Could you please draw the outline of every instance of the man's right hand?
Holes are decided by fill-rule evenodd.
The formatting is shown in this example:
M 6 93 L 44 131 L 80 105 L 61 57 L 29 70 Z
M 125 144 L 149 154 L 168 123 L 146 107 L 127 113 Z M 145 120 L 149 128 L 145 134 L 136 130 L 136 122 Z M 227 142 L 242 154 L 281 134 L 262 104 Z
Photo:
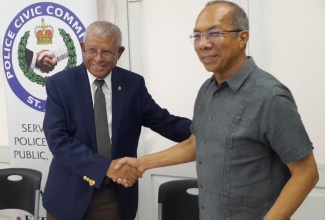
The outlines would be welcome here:
M 121 169 L 123 166 L 127 165 L 131 166 L 135 168 L 142 174 L 145 172 L 145 169 L 142 165 L 141 167 L 140 159 L 138 158 L 125 157 L 120 159 L 119 159 L 115 167 L 113 167 L 117 170 Z M 128 187 L 128 183 L 127 180 L 121 177 L 120 177 L 115 180 L 118 184 L 124 185 L 122 186 Z
M 138 179 L 142 177 L 142 172 L 140 172 L 137 168 L 127 164 L 120 165 L 119 169 L 114 168 L 116 167 L 119 160 L 113 160 L 107 172 L 106 176 L 107 176 L 113 180 L 115 182 L 119 179 L 118 183 L 124 185 L 122 186 L 128 187 L 132 186 Z

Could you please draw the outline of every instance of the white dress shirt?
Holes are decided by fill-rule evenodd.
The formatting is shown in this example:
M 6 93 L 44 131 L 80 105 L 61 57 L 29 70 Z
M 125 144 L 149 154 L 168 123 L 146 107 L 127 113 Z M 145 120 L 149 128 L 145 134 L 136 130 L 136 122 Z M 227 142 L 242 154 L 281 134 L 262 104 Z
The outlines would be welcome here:
M 102 88 L 105 95 L 105 97 L 107 113 L 108 124 L 109 128 L 110 138 L 112 138 L 112 95 L 111 78 L 112 72 L 102 80 L 106 81 Z M 88 77 L 91 90 L 93 104 L 94 106 L 94 98 L 95 92 L 97 88 L 96 84 L 94 82 L 97 78 L 95 77 L 87 70 Z

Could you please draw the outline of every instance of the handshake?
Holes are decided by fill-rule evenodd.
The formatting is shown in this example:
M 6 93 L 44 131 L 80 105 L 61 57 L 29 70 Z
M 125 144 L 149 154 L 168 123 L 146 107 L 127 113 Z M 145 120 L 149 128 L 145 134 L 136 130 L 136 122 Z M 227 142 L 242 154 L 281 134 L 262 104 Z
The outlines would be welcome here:
M 129 187 L 133 185 L 142 175 L 145 171 L 153 168 L 162 167 L 191 162 L 196 160 L 196 139 L 194 135 L 190 135 L 192 136 L 186 140 L 175 145 L 165 150 L 156 153 L 145 155 L 139 158 L 126 157 L 112 161 L 108 171 L 106 175 L 110 178 L 115 182 L 124 186 L 125 187 Z
M 33 56 L 36 58 L 33 58 L 35 63 L 34 65 L 36 65 L 34 67 L 43 73 L 47 73 L 51 72 L 60 61 L 65 59 L 68 58 L 68 52 L 66 47 L 64 46 L 60 46 L 62 47 L 58 47 L 52 50 L 49 50 L 43 49 L 38 52 Z M 30 66 L 32 70 L 33 68 L 32 63 Z
M 57 59 L 53 51 L 45 50 L 40 50 L 36 55 L 36 62 L 35 67 L 39 70 L 44 73 L 48 73 L 53 70 L 56 65 L 57 65 Z
M 142 175 L 145 171 L 145 167 L 141 165 L 141 160 L 140 158 L 136 158 L 124 157 L 124 158 L 113 160 L 106 175 L 110 178 L 115 182 L 124 186 L 125 187 L 131 187 L 138 179 L 142 177 Z

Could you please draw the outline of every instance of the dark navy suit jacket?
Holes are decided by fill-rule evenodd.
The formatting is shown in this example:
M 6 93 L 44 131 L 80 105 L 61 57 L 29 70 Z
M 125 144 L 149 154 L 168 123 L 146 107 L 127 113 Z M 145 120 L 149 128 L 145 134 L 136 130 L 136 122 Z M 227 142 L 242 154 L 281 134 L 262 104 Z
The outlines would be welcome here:
M 47 100 L 44 122 L 44 130 L 49 148 L 54 156 L 49 169 L 49 173 L 43 196 L 43 205 L 48 212 L 61 220 L 78 220 L 82 218 L 87 210 L 94 188 L 100 188 L 111 161 L 105 159 L 97 154 L 94 114 L 90 87 L 87 72 L 85 64 L 58 73 L 48 78 L 46 82 Z M 152 98 L 148 92 L 142 76 L 115 66 L 112 72 L 112 154 L 113 159 L 129 156 L 136 157 L 139 137 L 142 126 L 148 127 L 165 137 L 177 142 L 187 139 L 190 135 L 189 127 L 191 122 L 189 119 L 173 116 L 166 109 L 162 109 Z M 117 193 L 125 219 L 134 219 L 137 211 L 138 203 L 138 187 L 136 183 L 133 187 L 127 188 L 118 185 Z M 85 177 L 95 181 L 93 186 L 83 178 Z

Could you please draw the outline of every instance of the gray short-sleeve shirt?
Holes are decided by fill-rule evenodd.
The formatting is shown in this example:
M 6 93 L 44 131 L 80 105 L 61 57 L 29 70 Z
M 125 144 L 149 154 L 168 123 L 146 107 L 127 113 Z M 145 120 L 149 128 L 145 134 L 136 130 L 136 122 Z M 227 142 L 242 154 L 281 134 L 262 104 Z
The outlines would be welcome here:
M 191 130 L 196 137 L 196 149 L 197 170 L 199 185 L 200 220 L 255 220 L 260 219 L 265 215 L 272 205 L 290 176 L 290 172 L 285 164 L 296 161 L 310 153 L 313 148 L 300 117 L 295 102 L 289 89 L 271 75 L 258 68 L 251 57 L 246 64 L 224 82 L 218 86 L 213 77 L 205 82 L 200 89 L 195 102 L 194 115 Z

